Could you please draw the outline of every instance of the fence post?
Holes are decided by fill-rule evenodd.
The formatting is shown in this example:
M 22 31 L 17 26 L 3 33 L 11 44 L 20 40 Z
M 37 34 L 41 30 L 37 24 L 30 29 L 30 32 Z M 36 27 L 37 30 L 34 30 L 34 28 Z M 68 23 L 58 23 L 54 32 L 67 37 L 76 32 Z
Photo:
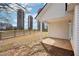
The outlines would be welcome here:
M 0 31 L 0 41 L 2 38 L 2 33 Z
M 25 36 L 25 30 L 23 30 L 24 34 Z
M 16 37 L 16 33 L 14 29 L 14 37 Z

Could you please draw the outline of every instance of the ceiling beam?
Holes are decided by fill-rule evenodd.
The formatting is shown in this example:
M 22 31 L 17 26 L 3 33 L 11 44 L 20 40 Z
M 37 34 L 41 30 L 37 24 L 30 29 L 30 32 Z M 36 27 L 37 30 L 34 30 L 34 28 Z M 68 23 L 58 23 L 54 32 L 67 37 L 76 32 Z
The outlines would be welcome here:
M 26 8 L 25 8 L 21 5 L 17 3 L 16 4 L 26 10 Z

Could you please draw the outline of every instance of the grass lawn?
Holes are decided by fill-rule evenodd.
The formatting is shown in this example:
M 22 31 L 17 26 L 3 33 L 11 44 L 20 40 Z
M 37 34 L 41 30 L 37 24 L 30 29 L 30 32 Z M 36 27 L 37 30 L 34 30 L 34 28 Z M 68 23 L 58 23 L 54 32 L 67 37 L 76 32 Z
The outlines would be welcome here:
M 45 37 L 49 35 L 48 34 L 47 32 L 41 32 L 43 33 L 39 32 L 34 32 L 28 35 L 22 36 L 20 36 L 13 38 L 2 40 L 0 42 L 0 55 L 5 55 L 3 56 L 8 55 L 34 55 L 34 53 L 36 53 L 35 56 L 36 55 L 38 51 L 40 53 L 41 52 L 45 52 L 43 55 L 47 54 L 46 53 L 43 48 L 40 44 L 40 38 L 41 36 Z M 43 50 L 44 51 L 42 51 L 42 50 Z M 43 54 L 41 54 L 41 55 L 42 55 Z

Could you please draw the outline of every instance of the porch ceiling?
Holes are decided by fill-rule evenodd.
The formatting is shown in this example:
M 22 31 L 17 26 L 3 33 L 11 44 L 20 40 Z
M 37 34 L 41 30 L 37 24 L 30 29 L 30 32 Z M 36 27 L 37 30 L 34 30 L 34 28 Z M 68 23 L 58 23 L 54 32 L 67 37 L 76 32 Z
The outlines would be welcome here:
M 3 10 L 1 11 L 6 10 L 10 12 L 11 10 L 11 12 L 14 11 L 18 11 L 16 10 L 21 9 L 25 11 L 26 12 L 30 12 L 26 9 L 28 8 L 26 8 L 19 3 L 0 3 L 0 10 Z

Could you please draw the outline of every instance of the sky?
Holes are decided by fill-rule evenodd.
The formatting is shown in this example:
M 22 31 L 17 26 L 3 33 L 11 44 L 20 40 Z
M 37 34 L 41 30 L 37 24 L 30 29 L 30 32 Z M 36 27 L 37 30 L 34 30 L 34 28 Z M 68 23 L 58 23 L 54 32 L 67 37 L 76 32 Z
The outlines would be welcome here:
M 35 18 L 35 17 L 37 14 L 39 9 L 43 7 L 45 3 L 21 3 L 22 6 L 26 7 L 26 8 L 29 12 L 30 13 L 25 12 L 25 19 L 24 17 L 25 26 L 24 26 L 26 30 L 28 27 L 28 15 L 32 15 L 33 17 L 33 29 L 37 29 L 37 22 Z M 7 14 L 4 12 L 0 12 L 0 18 L 2 17 L 2 18 L 6 17 L 10 19 L 9 22 L 11 24 L 14 26 L 17 26 L 17 12 L 11 12 L 8 17 Z M 0 21 L 4 21 L 5 20 L 1 19 L 0 20 Z
M 44 6 L 44 3 L 29 3 L 31 4 L 27 4 L 27 11 L 28 9 L 30 13 L 26 13 L 25 23 L 25 27 L 27 30 L 28 23 L 27 18 L 28 20 L 28 15 L 32 15 L 33 17 L 33 29 L 37 29 L 37 23 L 36 19 L 34 19 L 38 12 L 38 10 Z

